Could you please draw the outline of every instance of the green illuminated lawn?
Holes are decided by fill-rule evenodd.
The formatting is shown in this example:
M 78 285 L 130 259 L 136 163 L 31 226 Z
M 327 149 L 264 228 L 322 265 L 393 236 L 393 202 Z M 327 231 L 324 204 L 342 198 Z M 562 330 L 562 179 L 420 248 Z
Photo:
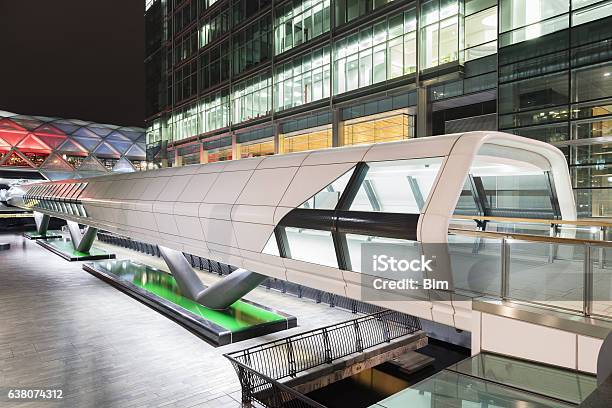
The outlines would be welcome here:
M 129 261 L 102 261 L 94 263 L 96 268 L 115 275 L 155 295 L 171 302 L 190 312 L 233 332 L 264 323 L 286 320 L 284 317 L 275 313 L 239 300 L 232 305 L 229 309 L 222 311 L 213 310 L 205 307 L 183 296 L 174 278 L 168 273 L 140 264 Z
M 74 249 L 72 242 L 60 238 L 58 239 L 50 239 L 46 240 L 46 243 L 61 252 L 69 255 L 73 257 L 79 257 L 77 258 L 85 257 L 103 255 L 108 255 L 108 252 L 92 247 L 88 253 L 81 252 Z

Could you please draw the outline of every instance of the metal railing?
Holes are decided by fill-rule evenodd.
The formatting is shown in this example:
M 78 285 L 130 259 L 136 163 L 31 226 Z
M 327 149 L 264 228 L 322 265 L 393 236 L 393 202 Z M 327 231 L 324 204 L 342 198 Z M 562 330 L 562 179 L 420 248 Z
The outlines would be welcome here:
M 263 374 L 259 373 L 251 368 L 228 357 L 232 363 L 240 380 L 242 389 L 242 399 L 244 403 L 249 403 L 256 401 L 266 407 L 273 408 L 326 408 L 325 406 L 309 398 L 295 390 Z
M 363 352 L 368 349 L 414 333 L 421 329 L 420 319 L 397 311 L 385 310 L 374 314 L 317 329 L 242 350 L 225 354 L 236 370 L 242 387 L 242 397 L 244 402 L 256 400 L 268 407 L 313 407 L 322 406 L 279 382 L 286 379 L 295 378 L 298 374 L 317 367 L 333 363 L 334 361 L 347 356 Z
M 548 306 L 553 305 L 557 308 L 570 310 L 574 312 L 579 312 L 586 316 L 590 316 L 596 314 L 593 309 L 595 299 L 594 290 L 594 264 L 601 270 L 607 269 L 609 265 L 606 261 L 606 250 L 612 250 L 612 242 L 607 241 L 550 236 L 543 236 L 502 232 L 470 230 L 455 228 L 449 228 L 449 234 L 480 239 L 488 239 L 495 240 L 501 245 L 500 262 L 500 269 L 501 273 L 499 297 L 504 300 L 519 300 Z M 514 278 L 510 267 L 519 257 L 512 249 L 516 244 L 531 244 L 534 248 L 548 246 L 548 258 L 547 263 L 574 262 L 576 268 L 572 272 L 581 275 L 582 292 L 581 309 L 561 306 L 557 302 L 549 304 L 543 301 L 516 298 L 511 291 L 511 284 Z M 562 247 L 572 248 L 571 257 L 561 257 L 557 251 Z M 612 301 L 612 293 L 608 293 L 608 301 Z M 485 295 L 492 295 L 492 293 L 481 293 Z M 567 301 L 559 298 L 558 301 Z M 606 295 L 599 294 L 602 298 Z M 476 250 L 476 255 L 480 251 Z M 562 276 L 560 271 L 558 276 Z

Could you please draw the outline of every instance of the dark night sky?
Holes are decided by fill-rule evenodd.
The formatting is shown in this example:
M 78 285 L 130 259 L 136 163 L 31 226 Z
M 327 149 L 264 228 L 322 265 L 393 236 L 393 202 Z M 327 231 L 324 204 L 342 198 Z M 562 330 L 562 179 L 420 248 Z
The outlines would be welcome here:
M 80 119 L 121 125 L 142 126 L 144 117 L 144 0 L 0 0 L 0 109 L 16 113 Z

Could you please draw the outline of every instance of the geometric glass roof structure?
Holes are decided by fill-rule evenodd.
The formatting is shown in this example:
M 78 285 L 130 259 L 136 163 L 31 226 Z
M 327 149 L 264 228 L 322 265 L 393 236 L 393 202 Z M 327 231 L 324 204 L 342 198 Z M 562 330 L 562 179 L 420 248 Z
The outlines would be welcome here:
M 124 171 L 145 170 L 145 129 L 136 127 L 124 127 L 77 120 L 38 116 L 21 115 L 0 110 L 0 170 L 36 169 L 45 177 L 52 180 L 87 177 L 104 174 L 113 171 Z

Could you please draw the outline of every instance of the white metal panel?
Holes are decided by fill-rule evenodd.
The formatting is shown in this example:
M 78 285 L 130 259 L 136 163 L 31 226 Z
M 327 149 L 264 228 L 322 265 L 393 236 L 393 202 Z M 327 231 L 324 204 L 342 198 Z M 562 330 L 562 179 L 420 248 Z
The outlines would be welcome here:
M 238 204 L 277 206 L 298 169 L 298 167 L 285 167 L 287 168 L 265 169 L 256 169 L 236 202 Z
M 173 215 L 179 215 L 193 217 L 198 217 L 199 203 L 189 203 L 175 202 L 173 206 Z
M 149 179 L 145 178 L 134 179 L 131 190 L 127 194 L 126 198 L 134 200 L 140 200 L 142 196 L 146 190 Z
M 153 201 L 153 212 L 157 213 L 172 214 L 173 214 L 173 209 L 174 203 L 157 201 Z
M 276 207 L 270 206 L 235 205 L 231 209 L 231 218 L 233 221 L 257 223 L 262 224 L 274 225 L 274 214 Z
M 212 244 L 217 244 L 232 247 L 238 247 L 232 226 L 232 221 L 214 219 L 200 218 L 202 229 L 205 235 L 210 248 L 212 249 Z
M 298 270 L 287 268 L 286 272 L 287 280 L 294 283 L 332 293 L 342 296 L 346 296 L 346 291 L 344 282 L 338 280 L 332 276 L 328 277 Z
M 176 201 L 187 202 L 193 202 L 198 203 L 202 202 L 204 198 L 210 189 L 217 177 L 219 173 L 204 173 L 194 175 L 178 197 Z
M 312 151 L 302 164 L 302 166 L 317 165 L 324 165 L 336 163 L 355 163 L 363 160 L 365 154 L 370 149 L 372 145 L 359 145 L 357 146 L 348 146 L 340 149 L 336 148 Z
M 301 152 L 297 153 L 283 154 L 280 155 L 266 156 L 264 160 L 259 164 L 258 169 L 280 168 L 283 167 L 296 167 L 301 165 L 310 152 Z
M 299 169 L 296 174 L 280 202 L 278 206 L 291 207 L 296 207 L 300 205 L 319 191 L 341 176 L 355 166 L 356 163 L 347 163 L 311 166 L 304 166 Z
M 179 176 L 175 176 L 171 177 L 163 191 L 157 198 L 158 201 L 176 201 L 190 181 L 192 177 L 191 175 L 183 175 Z
M 274 229 L 274 226 L 268 225 L 248 223 L 238 222 L 234 221 L 233 226 L 237 242 L 239 248 L 251 251 L 261 252 Z
M 159 195 L 163 192 L 165 187 L 170 179 L 169 177 L 157 177 L 148 180 L 150 180 L 146 189 L 140 199 L 145 200 L 156 200 Z
M 259 165 L 264 159 L 264 157 L 255 157 L 251 158 L 246 158 L 244 159 L 227 161 L 227 163 L 223 170 L 224 172 L 231 171 L 237 171 L 252 170 L 256 169 Z
M 448 155 L 453 145 L 460 135 L 459 133 L 454 135 L 450 135 L 413 139 L 405 141 L 382 143 L 373 145 L 364 156 L 364 161 L 380 161 L 399 160 L 415 158 L 419 158 L 438 157 Z
M 577 342 L 575 334 L 547 327 L 503 317 L 482 313 L 481 340 L 481 346 L 483 350 L 525 359 L 564 367 L 576 370 L 577 352 Z M 515 335 L 520 332 L 520 336 Z
M 217 179 L 205 197 L 204 202 L 209 203 L 230 204 L 234 204 L 250 177 L 253 171 L 236 171 L 234 172 L 226 172 L 220 173 Z
M 284 216 L 290 212 L 293 208 L 294 207 L 277 207 L 275 212 L 274 215 L 274 225 L 278 225 Z
M 154 213 L 159 233 L 168 234 L 175 235 L 175 236 L 179 235 L 179 231 L 176 225 L 173 215 L 169 214 L 159 213 Z
M 175 224 L 180 235 L 194 240 L 204 241 L 205 239 L 198 217 L 191 217 L 178 215 L 174 215 Z
M 197 166 L 196 174 L 214 173 L 218 173 L 222 172 L 228 163 L 228 161 L 219 161 L 221 162 L 216 162 Z
M 586 336 L 578 335 L 578 354 L 577 369 L 581 371 L 596 374 L 597 372 L 597 363 L 599 355 L 599 352 L 603 343 L 603 340 Z
M 204 203 L 199 205 L 198 216 L 201 218 L 205 218 L 227 220 L 231 220 L 232 205 L 228 204 L 210 204 Z

